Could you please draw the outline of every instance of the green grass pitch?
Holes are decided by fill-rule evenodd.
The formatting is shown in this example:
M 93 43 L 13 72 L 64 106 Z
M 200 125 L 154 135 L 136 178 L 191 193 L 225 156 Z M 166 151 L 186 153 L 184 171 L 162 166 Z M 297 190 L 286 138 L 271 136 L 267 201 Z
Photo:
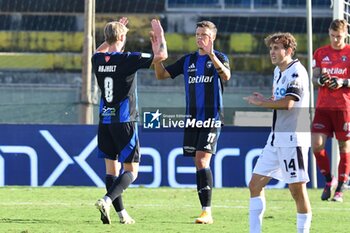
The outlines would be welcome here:
M 189 232 L 210 232 L 219 233 L 224 232 L 239 233 L 248 232 L 248 218 L 249 190 L 245 188 L 233 188 L 213 189 L 213 207 L 214 225 L 197 225 L 193 223 L 195 218 L 200 214 L 200 206 L 195 189 L 154 188 L 131 188 L 126 191 L 124 197 L 124 203 L 128 212 L 137 222 L 133 225 L 119 225 L 117 214 L 111 210 L 112 225 L 103 225 L 99 219 L 99 212 L 94 206 L 95 201 L 104 194 L 104 189 L 92 187 L 62 187 L 38 188 L 10 186 L 0 188 L 0 232 L 32 233 L 45 232 L 52 232 L 56 233 L 65 232 L 146 232 L 178 233 Z M 344 203 L 324 202 L 320 200 L 321 190 L 308 189 L 313 211 L 312 232 L 318 233 L 329 232 L 346 233 L 350 232 L 350 191 L 345 192 Z M 263 232 L 274 232 L 278 233 L 291 232 L 296 232 L 296 212 L 294 203 L 287 189 L 278 190 L 277 189 L 266 190 L 267 207 L 264 217 Z

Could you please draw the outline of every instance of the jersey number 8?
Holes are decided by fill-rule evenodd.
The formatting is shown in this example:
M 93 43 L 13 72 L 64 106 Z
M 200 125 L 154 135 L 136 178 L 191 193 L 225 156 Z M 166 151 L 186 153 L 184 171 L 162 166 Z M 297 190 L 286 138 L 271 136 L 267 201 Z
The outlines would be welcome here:
M 113 100 L 113 79 L 110 77 L 106 77 L 104 80 L 104 84 L 105 98 L 107 102 L 111 103 Z

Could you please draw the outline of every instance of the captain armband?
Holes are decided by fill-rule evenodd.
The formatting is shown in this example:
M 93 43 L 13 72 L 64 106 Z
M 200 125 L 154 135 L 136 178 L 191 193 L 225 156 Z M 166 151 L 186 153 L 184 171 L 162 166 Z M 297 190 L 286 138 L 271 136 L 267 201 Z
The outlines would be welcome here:
M 219 68 L 215 68 L 219 74 L 220 74 L 224 73 L 221 67 L 217 67 Z

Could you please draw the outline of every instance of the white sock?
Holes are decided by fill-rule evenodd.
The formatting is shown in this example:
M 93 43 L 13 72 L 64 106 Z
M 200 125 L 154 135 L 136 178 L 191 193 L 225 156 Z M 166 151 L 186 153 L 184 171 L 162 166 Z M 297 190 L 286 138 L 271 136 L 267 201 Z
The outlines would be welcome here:
M 211 214 L 211 207 L 202 207 L 202 210 L 208 212 L 206 213 Z
M 107 205 L 111 205 L 112 204 L 112 200 L 109 198 L 111 197 L 105 196 L 103 198 L 107 204 Z
M 249 215 L 250 229 L 250 233 L 261 233 L 262 221 L 262 220 L 266 205 L 264 197 L 259 196 L 257 197 L 250 198 Z
M 297 213 L 297 232 L 300 233 L 309 233 L 311 224 L 312 217 L 312 213 L 311 212 L 309 213 Z
M 117 213 L 120 219 L 123 218 L 123 217 L 128 215 L 127 211 L 124 209 L 118 212 Z

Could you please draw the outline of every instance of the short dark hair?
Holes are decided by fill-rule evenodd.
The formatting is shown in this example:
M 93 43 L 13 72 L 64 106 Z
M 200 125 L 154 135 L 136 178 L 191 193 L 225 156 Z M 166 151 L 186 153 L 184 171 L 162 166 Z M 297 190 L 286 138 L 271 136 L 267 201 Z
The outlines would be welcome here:
M 344 31 L 348 31 L 348 24 L 346 20 L 342 19 L 336 19 L 332 21 L 329 27 L 329 30 L 339 31 L 344 30 Z

